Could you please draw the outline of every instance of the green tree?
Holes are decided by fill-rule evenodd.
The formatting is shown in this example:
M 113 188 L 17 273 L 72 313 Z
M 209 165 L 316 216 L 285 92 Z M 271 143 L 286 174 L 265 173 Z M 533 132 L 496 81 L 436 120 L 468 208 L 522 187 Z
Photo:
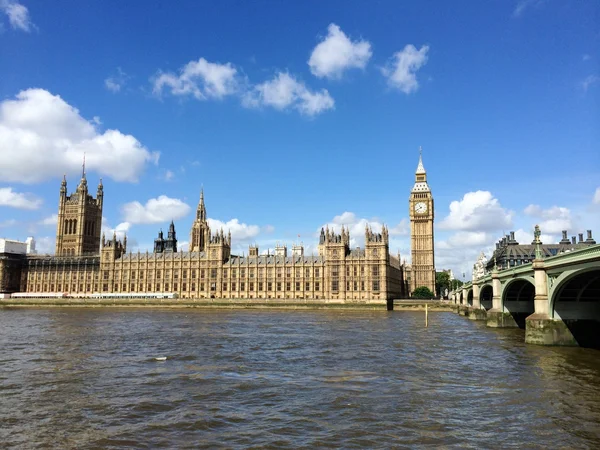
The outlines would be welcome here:
M 449 273 L 443 271 L 441 272 L 437 272 L 436 275 L 436 290 L 439 296 L 441 297 L 443 296 L 446 289 L 450 290 L 450 280 Z
M 451 281 L 451 289 L 454 290 L 458 289 L 460 287 L 464 284 L 461 280 L 455 279 Z
M 426 299 L 431 299 L 435 296 L 434 295 L 429 288 L 425 286 L 420 286 L 422 287 L 418 287 L 413 291 L 412 296 L 413 298 Z

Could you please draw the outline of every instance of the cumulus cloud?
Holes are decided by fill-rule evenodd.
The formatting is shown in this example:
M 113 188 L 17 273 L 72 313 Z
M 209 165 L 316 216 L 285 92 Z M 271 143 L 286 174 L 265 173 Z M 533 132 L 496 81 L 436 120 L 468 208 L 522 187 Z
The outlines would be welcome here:
M 114 93 L 119 92 L 125 85 L 130 77 L 119 67 L 117 69 L 117 73 L 109 77 L 104 80 L 104 84 L 106 89 Z
M 551 235 L 560 234 L 562 230 L 570 230 L 573 226 L 571 212 L 568 208 L 556 206 L 546 209 L 541 208 L 539 205 L 530 204 L 525 208 L 524 213 L 527 215 L 541 220 L 538 224 L 542 232 Z
M 149 199 L 144 206 L 138 201 L 128 202 L 122 206 L 122 211 L 125 221 L 131 224 L 147 224 L 164 223 L 173 220 L 179 219 L 187 215 L 190 210 L 190 206 L 178 199 L 170 198 L 165 195 L 162 195 L 157 198 Z
M 320 77 L 325 77 L 333 79 L 340 78 L 345 70 L 353 68 L 358 68 L 363 69 L 367 64 L 372 55 L 371 46 L 369 42 L 364 40 L 356 41 L 351 41 L 338 25 L 331 23 L 328 28 L 328 34 L 313 50 L 309 59 L 308 64 L 313 75 Z
M 416 72 L 427 62 L 429 46 L 425 45 L 418 50 L 411 44 L 407 44 L 401 52 L 396 52 L 388 62 L 386 66 L 381 69 L 382 74 L 386 77 L 389 86 L 407 94 L 414 92 L 418 89 L 419 85 L 416 76 Z
M 330 109 L 334 108 L 335 102 L 326 89 L 317 92 L 309 90 L 305 85 L 286 72 L 278 72 L 272 79 L 256 86 L 245 94 L 243 100 L 244 107 L 254 107 L 269 106 L 279 110 L 284 110 L 291 108 L 298 110 L 300 113 L 309 116 L 313 116 Z
M 153 92 L 157 95 L 162 94 L 164 88 L 169 89 L 172 95 L 181 96 L 192 96 L 198 100 L 219 99 L 237 92 L 239 83 L 239 79 L 237 69 L 230 63 L 223 64 L 210 62 L 201 57 L 196 61 L 191 61 L 180 69 L 179 74 L 159 72 L 153 80 Z
M 36 250 L 38 254 L 52 254 L 55 252 L 56 244 L 56 240 L 55 236 L 46 236 L 40 237 L 35 239 Z
M 593 199 L 593 204 L 600 205 L 600 187 L 598 187 L 595 192 Z
M 125 221 L 120 223 L 116 227 L 112 227 L 109 223 L 107 219 L 103 215 L 102 219 L 101 232 L 105 235 L 107 239 L 111 239 L 114 233 L 118 239 L 122 239 L 129 231 L 131 227 L 131 223 Z
M 135 182 L 148 163 L 157 163 L 159 156 L 158 152 L 150 152 L 133 136 L 124 134 L 117 130 L 107 130 L 102 133 L 98 130 L 97 121 L 84 119 L 76 108 L 68 104 L 59 96 L 42 89 L 28 89 L 19 93 L 14 100 L 5 100 L 0 103 L 0 181 L 34 183 L 51 178 L 55 178 L 63 173 L 79 173 L 85 152 L 87 171 L 93 170 L 117 181 L 126 181 Z
M 19 209 L 34 210 L 39 208 L 42 203 L 42 200 L 29 193 L 20 193 L 13 191 L 11 187 L 7 187 L 5 188 L 0 188 L 0 206 L 5 206 Z
M 521 228 L 515 231 L 515 240 L 521 244 L 525 245 L 530 244 L 534 241 L 534 229 L 532 226 L 531 230 L 525 230 Z M 556 236 L 542 233 L 540 236 L 540 239 L 543 244 L 555 244 L 558 240 Z M 542 228 L 541 231 L 545 231 Z
M 16 0 L 0 0 L 0 9 L 7 17 L 12 28 L 24 31 L 29 33 L 34 27 L 34 26 L 30 19 L 28 9 Z
M 249 225 L 245 223 L 240 223 L 237 217 L 226 222 L 215 219 L 208 218 L 207 221 L 213 234 L 222 229 L 226 235 L 231 230 L 232 240 L 247 240 L 256 237 L 260 231 L 260 227 L 257 225 Z
M 512 217 L 513 213 L 502 207 L 497 199 L 488 191 L 467 192 L 460 201 L 452 201 L 450 205 L 450 212 L 448 216 L 443 219 L 439 225 L 440 229 L 471 231 L 486 231 L 506 229 L 512 226 Z
M 43 219 L 38 223 L 45 226 L 56 226 L 58 222 L 58 215 L 56 214 L 52 214 L 52 215 Z
M 383 224 L 379 219 L 375 218 L 370 219 L 357 217 L 355 213 L 347 211 L 339 215 L 334 216 L 332 220 L 324 224 L 316 230 L 315 237 L 319 236 L 321 228 L 327 227 L 337 233 L 341 231 L 342 226 L 348 229 L 350 234 L 350 247 L 364 246 L 365 229 L 368 225 L 375 233 L 380 233 L 382 229 Z M 390 236 L 407 236 L 409 233 L 409 222 L 404 218 L 400 223 L 393 227 L 388 227 Z M 390 248 L 396 247 L 405 248 L 406 246 L 404 242 L 400 240 L 394 240 L 390 239 Z

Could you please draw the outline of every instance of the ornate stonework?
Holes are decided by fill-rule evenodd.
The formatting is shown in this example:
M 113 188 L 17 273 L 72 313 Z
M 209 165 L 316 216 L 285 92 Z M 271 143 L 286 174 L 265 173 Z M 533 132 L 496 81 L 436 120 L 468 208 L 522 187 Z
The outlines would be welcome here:
M 409 210 L 411 229 L 411 257 L 412 255 L 410 290 L 414 291 L 417 287 L 425 286 L 435 293 L 434 235 L 434 203 L 431 191 L 427 182 L 427 175 L 422 161 L 422 157 L 420 153 L 418 166 L 415 175 L 415 183 L 411 191 L 409 202 Z
M 101 226 L 103 191 L 100 183 L 96 200 L 87 194 L 87 182 L 84 175 L 76 193 L 78 200 L 73 202 L 74 195 L 67 196 L 65 179 L 61 186 L 56 256 L 46 255 L 27 256 L 14 274 L 20 285 L 6 290 L 37 293 L 67 293 L 71 295 L 146 293 L 174 293 L 181 298 L 308 299 L 357 300 L 386 300 L 406 296 L 403 279 L 403 268 L 398 257 L 390 255 L 388 229 L 384 225 L 380 234 L 366 227 L 364 248 L 350 249 L 350 231 L 343 226 L 339 234 L 329 229 L 321 230 L 318 255 L 305 255 L 302 246 L 295 246 L 289 256 L 285 247 L 279 247 L 275 255 L 259 255 L 258 246 L 250 246 L 248 256 L 231 254 L 232 243 L 231 234 L 218 229 L 212 232 L 207 221 L 206 210 L 202 193 L 190 234 L 190 251 L 184 252 L 177 251 L 174 223 L 169 228 L 169 238 L 160 240 L 153 253 L 127 253 L 126 237 L 121 241 L 114 235 L 108 239 L 99 235 Z M 8 278 L 0 276 L 0 283 Z

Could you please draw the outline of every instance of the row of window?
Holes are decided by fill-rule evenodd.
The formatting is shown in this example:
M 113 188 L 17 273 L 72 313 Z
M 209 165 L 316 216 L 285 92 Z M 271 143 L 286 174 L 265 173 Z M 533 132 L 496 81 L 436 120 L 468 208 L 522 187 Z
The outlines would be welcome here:
M 285 291 L 292 291 L 293 286 L 295 291 L 302 291 L 303 286 L 305 291 L 311 291 L 311 282 L 300 283 L 280 282 L 239 282 L 239 291 L 246 291 L 246 285 L 250 291 L 262 291 L 266 287 L 266 291 L 282 291 L 285 286 Z M 56 284 L 55 283 L 31 286 L 30 291 L 45 292 L 55 292 L 66 291 L 90 292 L 98 290 L 98 284 Z M 114 286 L 114 291 L 118 292 L 120 287 L 122 292 L 135 292 L 135 290 L 152 292 L 153 284 L 141 285 L 123 283 Z M 346 291 L 365 291 L 365 281 L 357 282 L 346 282 Z M 222 291 L 237 291 L 238 283 L 232 282 L 230 283 L 222 283 Z M 205 289 L 205 283 L 190 283 L 190 291 L 195 293 L 197 285 L 202 293 Z M 163 285 L 159 284 L 155 284 L 156 292 L 169 291 L 171 287 L 167 282 Z M 379 291 L 380 287 L 380 280 L 372 280 L 372 291 Z M 331 282 L 331 289 L 335 292 L 339 291 L 339 283 L 336 279 Z M 217 283 L 212 282 L 207 284 L 211 292 L 217 291 Z M 314 282 L 314 291 L 320 291 L 321 286 L 321 282 Z M 102 292 L 109 292 L 109 284 L 105 282 L 102 286 Z M 181 287 L 182 291 L 187 292 L 188 288 L 188 283 L 182 283 Z M 179 283 L 173 283 L 172 287 L 173 291 L 177 292 L 179 288 Z

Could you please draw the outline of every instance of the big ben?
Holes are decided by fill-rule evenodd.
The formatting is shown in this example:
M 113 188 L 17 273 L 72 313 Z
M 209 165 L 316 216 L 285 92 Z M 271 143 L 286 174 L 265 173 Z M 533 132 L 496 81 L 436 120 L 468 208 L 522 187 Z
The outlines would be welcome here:
M 422 160 L 421 147 L 420 150 L 419 160 L 415 175 L 415 183 L 411 191 L 409 202 L 409 212 L 411 227 L 411 246 L 412 268 L 410 288 L 412 293 L 418 287 L 425 286 L 435 293 L 434 235 L 434 203 L 431 191 L 427 182 L 427 175 Z

